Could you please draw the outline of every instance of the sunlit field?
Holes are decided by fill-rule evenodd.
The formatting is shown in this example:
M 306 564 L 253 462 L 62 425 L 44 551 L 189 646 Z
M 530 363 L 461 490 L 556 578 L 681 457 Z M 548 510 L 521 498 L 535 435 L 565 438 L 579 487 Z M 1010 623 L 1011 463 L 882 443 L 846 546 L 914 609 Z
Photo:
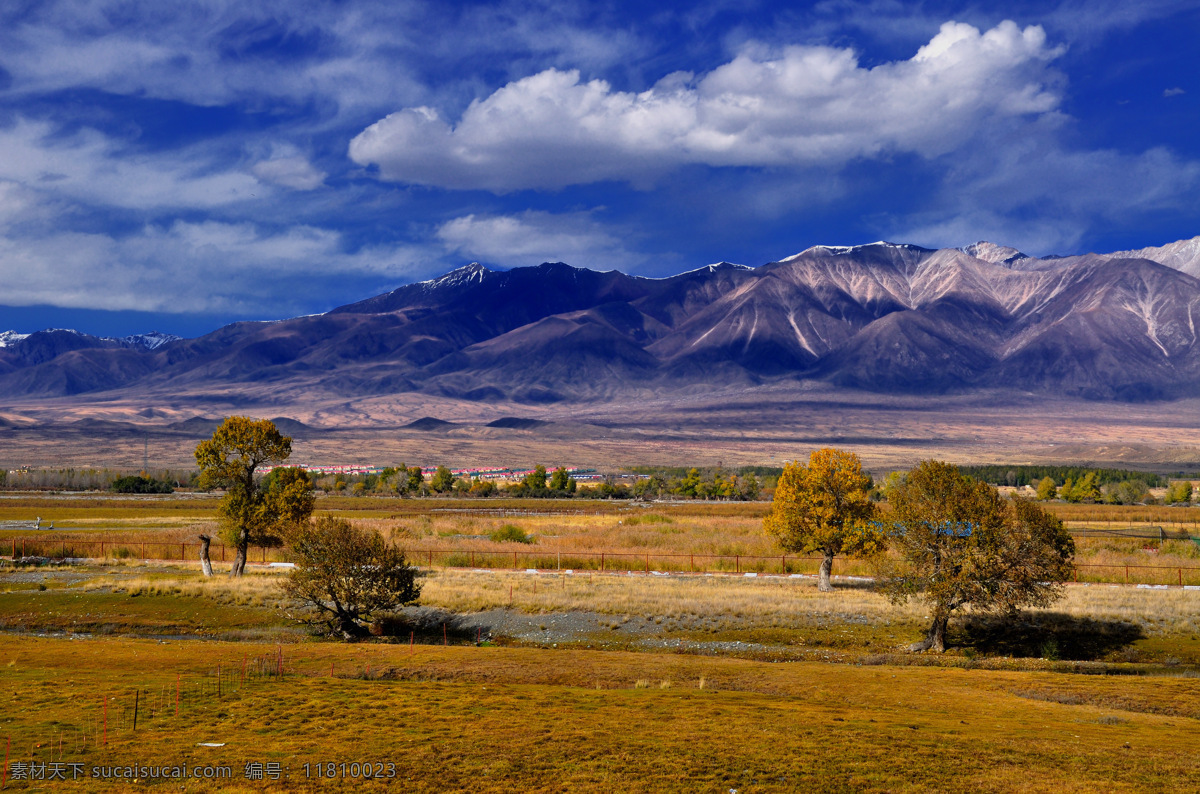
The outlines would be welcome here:
M 187 770 L 188 778 L 152 783 L 208 791 L 216 774 L 229 789 L 382 788 L 397 776 L 412 790 L 604 789 L 958 791 L 1174 790 L 1200 772 L 1187 727 L 1200 717 L 1199 592 L 1073 586 L 1062 603 L 997 632 L 995 624 L 958 621 L 950 654 L 935 658 L 902 653 L 925 617 L 918 606 L 894 607 L 867 589 L 846 586 L 822 595 L 808 580 L 436 571 L 426 578 L 422 601 L 434 622 L 358 645 L 315 640 L 292 627 L 281 613 L 277 571 L 259 570 L 239 581 L 203 577 L 187 566 L 128 564 L 3 571 L 0 616 L 8 635 L 0 652 L 0 678 L 11 704 L 2 729 L 15 763 L 59 765 L 89 789 L 127 790 L 129 781 L 102 777 L 128 765 Z M 473 633 L 460 619 L 476 613 L 495 620 L 500 612 L 546 638 Z M 600 616 L 567 641 L 559 621 Z M 8 779 L 5 786 L 24 791 L 30 782 Z
M 818 560 L 783 554 L 762 529 L 762 517 L 769 504 L 706 502 L 639 503 L 567 500 L 513 500 L 413 499 L 327 496 L 319 499 L 317 508 L 395 539 L 416 563 L 440 567 L 578 570 L 702 571 L 807 574 L 815 572 Z M 217 535 L 216 497 L 184 494 L 175 496 L 130 498 L 25 496 L 0 500 L 0 522 L 43 520 L 37 532 L 0 528 L 0 554 L 119 558 L 196 559 L 199 534 Z M 1077 581 L 1200 585 L 1200 545 L 1181 537 L 1200 537 L 1200 508 L 1048 504 L 1077 532 Z M 837 576 L 870 576 L 874 569 L 869 562 L 838 558 L 833 569 Z M 251 549 L 251 563 L 285 560 L 282 550 Z M 516 543 L 493 538 L 514 527 L 533 542 Z M 217 543 L 212 550 L 216 561 L 232 556 Z
M 742 659 L 570 649 L 316 644 L 291 645 L 115 639 L 64 641 L 22 637 L 5 642 L 0 673 L 11 704 L 4 727 L 14 761 L 79 766 L 87 790 L 129 790 L 131 782 L 94 777 L 126 765 L 187 767 L 188 779 L 161 782 L 175 790 L 212 790 L 216 784 L 197 775 L 218 776 L 226 789 L 374 789 L 396 784 L 417 791 L 542 789 L 603 790 L 1104 791 L 1180 790 L 1200 772 L 1189 727 L 1200 714 L 1200 682 L 1193 678 L 1134 679 L 1032 672 L 796 663 L 781 665 Z M 8 780 L 9 789 L 28 790 L 29 782 Z
M 691 503 L 657 504 L 326 498 L 317 507 L 395 538 L 424 569 L 420 605 L 377 621 L 367 642 L 345 644 L 308 635 L 278 586 L 288 569 L 261 564 L 286 558 L 283 550 L 252 550 L 248 576 L 203 578 L 194 557 L 196 536 L 218 530 L 213 497 L 59 499 L 45 496 L 3 500 L 4 521 L 43 520 L 36 532 L 8 527 L 0 535 L 0 554 L 38 552 L 52 559 L 42 566 L 0 562 L 0 681 L 11 700 L 0 733 L 11 753 L 6 789 L 50 785 L 11 777 L 11 771 L 56 764 L 89 790 L 127 790 L 133 783 L 104 775 L 129 765 L 188 769 L 186 778 L 148 782 L 188 790 L 228 789 L 382 789 L 395 775 L 411 790 L 598 789 L 956 791 L 1176 790 L 1200 773 L 1187 728 L 1200 717 L 1200 591 L 1178 586 L 1177 578 L 1200 575 L 1195 543 L 1153 537 L 1153 511 L 1118 508 L 1085 519 L 1133 527 L 1145 537 L 1079 537 L 1079 564 L 1083 580 L 1100 574 L 1120 584 L 1070 583 L 1061 602 L 1011 618 L 967 613 L 952 619 L 945 655 L 908 654 L 930 619 L 921 603 L 892 604 L 872 590 L 870 561 L 837 560 L 834 593 L 816 591 L 813 560 L 782 556 L 761 531 L 765 504 Z M 1061 506 L 1069 521 L 1085 520 L 1076 506 Z M 1136 587 L 1153 575 L 1172 587 Z M 218 575 L 229 568 L 213 546 Z M 533 542 L 492 540 L 498 532 Z

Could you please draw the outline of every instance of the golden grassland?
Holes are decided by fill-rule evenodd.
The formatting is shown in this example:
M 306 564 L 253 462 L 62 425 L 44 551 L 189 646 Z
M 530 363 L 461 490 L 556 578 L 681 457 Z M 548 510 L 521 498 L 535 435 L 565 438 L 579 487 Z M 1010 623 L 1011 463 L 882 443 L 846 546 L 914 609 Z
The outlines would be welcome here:
M 860 660 L 881 655 L 910 663 L 900 650 L 920 636 L 928 621 L 927 610 L 918 602 L 897 606 L 862 584 L 842 584 L 832 593 L 820 593 L 812 580 L 774 577 L 603 575 L 594 573 L 550 574 L 439 570 L 423 576 L 421 604 L 443 610 L 444 620 L 454 624 L 454 616 L 498 610 L 529 616 L 529 624 L 545 629 L 553 616 L 587 615 L 591 623 L 567 636 L 527 636 L 523 641 L 549 645 L 551 640 L 588 647 L 635 648 L 647 637 L 674 647 L 706 652 L 723 643 L 747 643 L 746 651 L 764 658 Z M 0 628 L 11 630 L 295 640 L 301 635 L 284 617 L 287 608 L 278 585 L 285 573 L 260 569 L 240 579 L 202 577 L 195 566 L 130 564 L 73 566 L 49 572 L 24 570 L 0 577 Z M 1029 611 L 1017 622 L 967 614 L 952 623 L 952 642 L 958 646 L 945 662 L 1045 667 L 1059 661 L 1069 669 L 1073 663 L 1200 665 L 1200 590 L 1155 590 L 1103 585 L 1072 585 L 1052 608 Z
M 567 649 L 309 644 L 282 647 L 283 678 L 272 677 L 281 647 L 261 643 L 179 642 L 107 638 L 75 641 L 24 637 L 7 640 L 0 655 L 5 717 L 1 730 L 11 742 L 12 762 L 81 763 L 84 776 L 99 768 L 135 765 L 228 766 L 227 790 L 327 789 L 332 781 L 316 778 L 315 763 L 335 763 L 334 776 L 355 774 L 354 763 L 392 764 L 406 790 L 650 790 L 1059 791 L 1180 790 L 1200 772 L 1192 729 L 1200 712 L 1200 679 L 1181 677 L 1137 679 L 1043 673 L 808 663 L 772 664 L 742 659 Z M 247 763 L 278 763 L 287 780 L 257 783 L 244 778 Z M 128 790 L 130 782 L 85 779 L 87 790 Z M 338 778 L 339 788 L 382 789 L 386 782 Z M 185 790 L 212 790 L 213 782 L 193 778 L 169 783 Z M 134 692 L 139 700 L 139 726 L 133 727 Z M 25 791 L 29 783 L 9 781 L 8 787 Z
M 952 652 L 940 657 L 912 656 L 898 649 L 918 636 L 928 616 L 918 604 L 895 606 L 867 588 L 843 583 L 832 594 L 819 593 L 809 578 L 435 571 L 423 578 L 422 604 L 446 613 L 518 614 L 533 625 L 571 614 L 600 615 L 596 628 L 566 642 L 503 639 L 476 645 L 471 634 L 424 632 L 412 647 L 407 637 L 352 645 L 311 640 L 283 618 L 279 570 L 259 569 L 240 579 L 202 577 L 194 565 L 120 562 L 41 568 L 9 566 L 0 571 L 0 700 L 0 739 L 11 740 L 13 762 L 80 764 L 85 776 L 95 767 L 224 765 L 229 768 L 226 790 L 383 788 L 384 781 L 317 778 L 314 764 L 333 762 L 335 775 L 355 774 L 355 763 L 393 764 L 405 787 L 416 791 L 544 789 L 622 790 L 1129 791 L 1185 789 L 1200 771 L 1192 748 L 1200 707 L 1200 591 L 1069 585 L 1062 602 L 1003 626 L 968 616 L 952 621 Z M 245 780 L 246 763 L 278 763 L 288 777 L 278 782 Z M 75 785 L 92 790 L 128 790 L 130 782 L 88 778 Z M 195 778 L 169 782 L 186 790 L 212 790 L 213 782 Z M 666 643 L 647 653 L 631 626 Z M 736 641 L 753 650 L 741 654 L 712 648 Z M 132 729 L 135 691 L 140 719 Z
M 415 561 L 428 565 L 468 567 L 691 571 L 815 573 L 818 560 L 783 554 L 761 528 L 767 503 L 692 502 L 640 504 L 570 500 L 522 500 L 416 499 L 329 496 L 318 499 L 318 510 L 347 518 L 361 527 L 377 529 L 406 548 Z M 15 521 L 41 516 L 44 528 L 36 533 L 0 528 L 0 554 L 21 553 L 21 542 L 49 541 L 42 553 L 69 556 L 195 558 L 198 534 L 217 535 L 216 497 L 179 496 L 131 498 L 26 496 L 0 501 L 0 520 Z M 1200 545 L 1184 540 L 1158 540 L 1157 528 L 1200 537 L 1200 509 L 1049 504 L 1073 529 L 1136 530 L 1146 538 L 1078 537 L 1078 580 L 1200 585 Z M 533 544 L 491 541 L 491 534 L 512 523 L 533 537 Z M 865 576 L 874 572 L 870 562 L 838 558 L 834 573 Z M 282 550 L 254 550 L 252 561 L 284 560 Z M 216 545 L 213 557 L 229 554 Z

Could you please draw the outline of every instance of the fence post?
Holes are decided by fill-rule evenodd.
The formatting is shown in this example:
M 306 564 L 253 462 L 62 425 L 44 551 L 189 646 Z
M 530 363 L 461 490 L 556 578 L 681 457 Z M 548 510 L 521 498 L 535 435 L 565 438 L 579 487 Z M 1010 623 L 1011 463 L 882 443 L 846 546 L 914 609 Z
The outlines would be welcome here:
M 1125 583 L 1129 583 L 1129 567 L 1127 564 L 1125 567 Z
M 1179 582 L 1179 586 L 1182 587 L 1183 586 L 1182 575 L 1182 567 L 1180 567 L 1178 571 Z
M 185 543 L 181 543 L 181 561 L 186 561 L 186 548 Z
M 735 573 L 740 573 L 740 555 L 735 555 Z
M 689 571 L 694 573 L 694 553 L 689 555 Z
M 786 570 L 786 555 L 781 555 L 781 574 L 786 575 L 787 571 Z
M 517 553 L 515 550 L 513 553 L 513 570 L 517 569 Z
M 645 557 L 645 573 L 649 574 L 648 554 L 648 552 Z
M 601 571 L 604 572 L 605 568 L 605 555 L 602 551 L 601 556 Z
M 146 560 L 145 543 L 146 542 L 142 542 L 141 545 L 141 557 L 143 561 Z
M 265 566 L 266 562 L 266 550 L 267 552 L 266 546 L 262 547 L 262 562 Z
M 1078 580 L 1078 567 L 1074 566 L 1073 565 L 1074 575 L 1074 580 L 1077 584 Z

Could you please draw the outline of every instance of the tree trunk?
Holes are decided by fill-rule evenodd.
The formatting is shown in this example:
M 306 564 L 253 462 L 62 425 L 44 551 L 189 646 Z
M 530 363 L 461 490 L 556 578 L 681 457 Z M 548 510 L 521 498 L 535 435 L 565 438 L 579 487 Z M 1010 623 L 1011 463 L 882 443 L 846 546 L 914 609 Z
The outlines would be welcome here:
M 825 551 L 824 556 L 819 569 L 818 590 L 822 592 L 831 592 L 833 589 L 831 585 L 831 572 L 834 555 L 831 551 Z
M 948 621 L 948 615 L 935 614 L 933 622 L 927 633 L 925 639 L 920 642 L 912 644 L 909 648 L 909 652 L 919 652 L 930 651 L 941 653 L 945 651 L 945 633 Z
M 200 535 L 201 544 L 200 551 L 200 560 L 204 577 L 209 577 L 213 576 L 213 572 L 210 557 L 210 549 L 211 537 L 206 535 Z
M 243 575 L 246 563 L 248 550 L 248 544 L 244 542 L 239 542 L 237 546 L 237 552 L 230 573 L 230 577 L 239 577 Z

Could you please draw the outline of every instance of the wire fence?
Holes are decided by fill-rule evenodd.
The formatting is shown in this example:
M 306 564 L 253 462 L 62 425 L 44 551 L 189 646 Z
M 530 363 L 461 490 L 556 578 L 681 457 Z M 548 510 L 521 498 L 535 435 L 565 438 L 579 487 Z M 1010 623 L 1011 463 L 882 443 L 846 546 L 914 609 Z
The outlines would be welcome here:
M 816 575 L 823 558 L 783 554 L 767 555 L 541 550 L 522 545 L 510 550 L 459 548 L 409 548 L 404 551 L 412 563 L 430 568 L 619 573 L 639 573 L 647 575 L 691 574 L 725 574 L 749 576 L 793 576 Z M 200 543 L 143 541 L 83 541 L 63 539 L 12 538 L 9 550 L 14 561 L 59 560 L 121 560 L 198 562 Z M 1078 582 L 1190 587 L 1200 586 L 1200 566 L 1077 563 L 1071 579 Z M 248 563 L 263 565 L 287 565 L 292 562 L 286 549 L 254 547 L 248 552 Z M 869 579 L 862 563 L 838 558 L 834 562 L 835 574 L 860 574 Z M 212 562 L 233 562 L 236 550 L 224 544 L 214 544 L 209 548 Z

